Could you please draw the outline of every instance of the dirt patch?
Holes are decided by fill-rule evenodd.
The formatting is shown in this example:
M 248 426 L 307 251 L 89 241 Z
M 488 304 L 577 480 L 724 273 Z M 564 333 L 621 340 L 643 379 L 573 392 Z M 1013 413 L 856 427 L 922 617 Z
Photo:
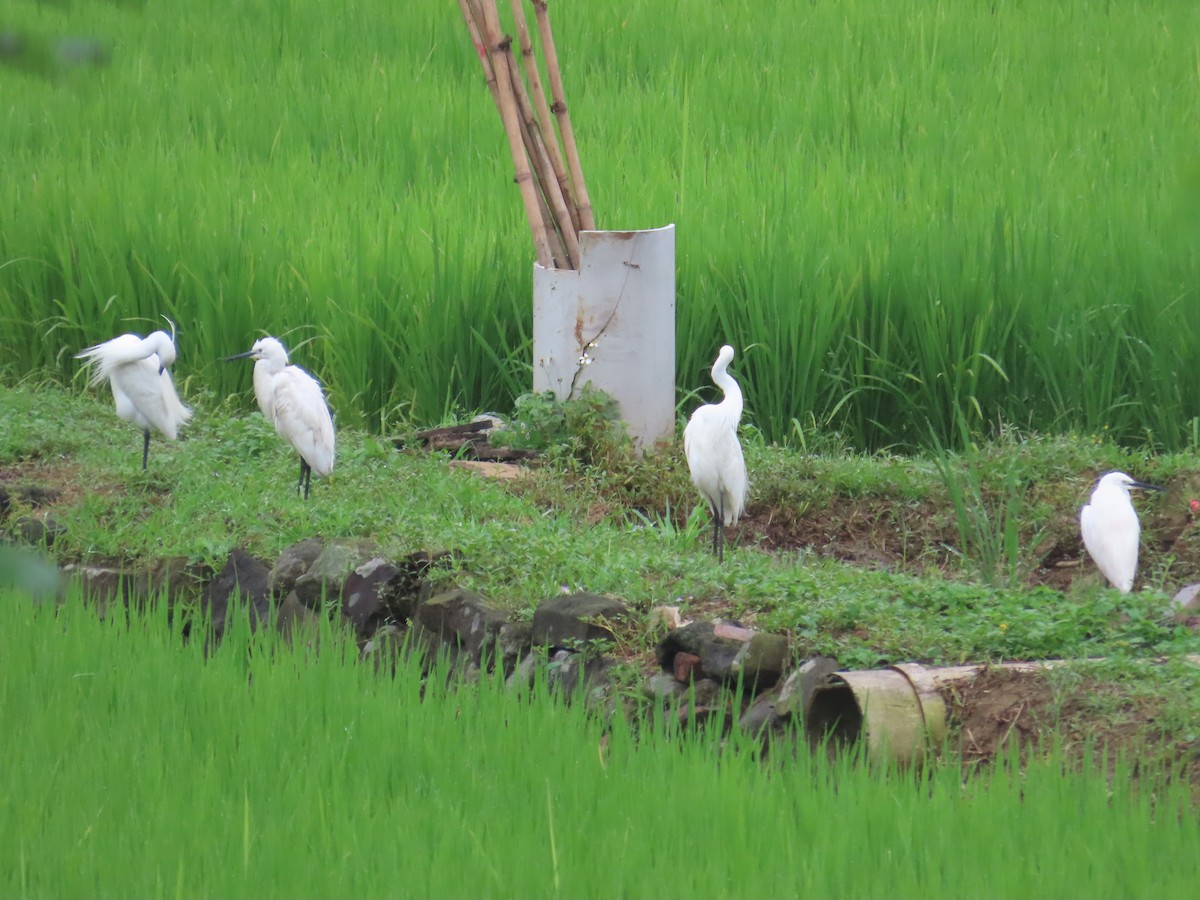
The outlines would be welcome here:
M 927 504 L 883 503 L 877 500 L 847 499 L 824 507 L 811 507 L 801 510 L 784 505 L 752 504 L 737 527 L 738 542 L 752 544 L 769 551 L 807 549 L 821 557 L 878 570 L 901 572 L 909 569 L 927 571 L 931 565 L 944 566 L 953 558 L 945 546 L 952 541 L 938 521 L 936 510 Z
M 105 487 L 88 481 L 80 475 L 80 467 L 72 463 L 45 459 L 40 459 L 0 467 L 0 486 L 15 494 L 22 492 L 31 493 L 37 500 L 28 504 L 41 511 L 56 506 L 70 507 L 80 504 L 84 497 L 105 491 Z
M 1055 694 L 1044 673 L 1027 673 L 996 669 L 987 670 L 973 680 L 947 689 L 946 698 L 952 731 L 957 735 L 963 759 L 970 762 L 990 762 L 1002 751 L 1018 749 L 1024 757 L 1029 747 L 1048 735 L 1055 719 L 1057 702 Z
M 1165 770 L 1190 782 L 1194 799 L 1200 802 L 1200 745 L 1191 735 L 1177 734 L 1163 727 L 1163 698 L 1139 695 L 1109 683 L 1083 678 L 1067 688 L 1056 688 L 1050 672 L 1023 672 L 997 669 L 986 670 L 973 681 L 955 685 L 945 690 L 952 744 L 956 744 L 964 762 L 984 765 L 1015 751 L 1023 762 L 1032 754 L 1048 752 L 1054 744 L 1070 764 L 1082 766 L 1090 752 L 1093 760 L 1105 759 L 1111 777 L 1118 759 L 1125 759 L 1134 778 L 1143 771 L 1160 772 Z

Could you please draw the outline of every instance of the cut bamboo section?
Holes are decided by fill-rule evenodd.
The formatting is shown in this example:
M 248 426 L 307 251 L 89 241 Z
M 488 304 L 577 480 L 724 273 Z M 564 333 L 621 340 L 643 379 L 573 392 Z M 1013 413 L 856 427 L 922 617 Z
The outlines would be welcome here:
M 548 158 L 559 186 L 559 192 L 564 198 L 571 215 L 572 225 L 576 232 L 580 231 L 579 211 L 571 196 L 569 176 L 554 126 L 551 110 L 547 102 L 532 44 L 529 30 L 523 7 L 523 0 L 511 0 L 511 5 L 530 93 L 534 102 L 536 117 Z
M 543 132 L 540 127 L 510 46 L 504 51 L 512 82 L 513 92 L 522 123 L 525 147 L 542 194 L 552 213 L 545 221 L 552 222 L 566 250 L 566 256 L 557 253 L 556 263 L 559 267 L 578 268 L 579 250 L 576 229 L 553 168 Z M 520 0 L 513 0 L 519 9 Z
M 582 230 L 595 230 L 595 222 L 580 163 L 575 139 L 565 98 L 555 45 L 550 25 L 547 0 L 533 0 L 553 101 L 551 108 L 557 119 L 572 185 L 572 192 Z
M 495 77 L 497 103 L 514 162 L 515 176 L 530 225 L 539 265 L 553 266 L 553 256 L 539 202 L 539 190 L 534 180 L 521 131 L 520 117 L 513 91 L 512 75 L 507 60 L 511 57 L 507 53 L 511 40 L 502 34 L 495 0 L 478 0 L 475 11 L 482 14 L 483 23 L 482 32 Z
M 545 3 L 534 0 L 541 42 L 547 55 L 546 66 L 554 103 L 548 104 L 521 0 L 509 0 L 523 58 L 519 66 L 512 48 L 512 38 L 502 33 L 496 0 L 459 0 L 459 5 L 492 97 L 500 114 L 514 162 L 515 175 L 533 234 L 539 266 L 575 270 L 580 266 L 579 230 L 594 230 L 595 226 L 566 105 Z

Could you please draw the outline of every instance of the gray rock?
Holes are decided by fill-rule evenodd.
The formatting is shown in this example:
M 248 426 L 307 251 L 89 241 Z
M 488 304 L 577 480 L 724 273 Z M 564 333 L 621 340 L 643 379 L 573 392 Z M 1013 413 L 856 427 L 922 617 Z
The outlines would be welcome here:
M 360 659 L 372 662 L 378 670 L 386 669 L 394 675 L 396 660 L 400 657 L 406 646 L 407 638 L 404 631 L 396 625 L 389 624 L 380 629 L 365 642 L 360 651 Z
M 414 615 L 414 623 L 436 638 L 445 650 L 464 653 L 472 662 L 481 663 L 485 654 L 496 653 L 502 630 L 509 622 L 508 614 L 489 605 L 481 595 L 468 590 L 455 588 L 433 596 L 418 606 Z
M 353 625 L 360 639 L 364 639 L 376 632 L 381 624 L 391 617 L 382 595 L 388 586 L 403 574 L 399 568 L 384 558 L 375 557 L 352 571 L 346 576 L 342 592 L 342 613 Z M 400 622 L 408 619 L 406 614 Z
M 1171 611 L 1177 615 L 1194 615 L 1200 608 L 1200 583 L 1187 585 L 1179 590 L 1174 596 L 1171 603 Z
M 240 549 L 233 549 L 225 565 L 215 579 L 209 583 L 201 597 L 201 613 L 209 615 L 212 638 L 219 641 L 226 631 L 231 606 L 244 605 L 253 631 L 270 619 L 270 607 L 269 570 L 265 563 Z
M 305 572 L 296 578 L 294 588 L 298 600 L 311 609 L 322 610 L 326 605 L 340 602 L 344 582 L 349 574 L 375 556 L 375 546 L 369 542 L 338 540 L 327 543 L 313 560 Z
M 324 548 L 324 541 L 318 538 L 308 538 L 290 546 L 283 551 L 270 571 L 269 584 L 272 595 L 278 597 L 285 597 L 294 589 L 296 581 L 301 575 L 305 574 Z
M 745 712 L 741 716 L 739 720 L 739 727 L 745 732 L 755 737 L 763 737 L 768 732 L 777 728 L 781 720 L 776 710 L 777 694 L 773 691 L 768 691 L 758 696 Z
M 300 602 L 293 590 L 275 610 L 275 626 L 279 633 L 290 643 L 302 638 L 315 646 L 319 631 L 319 616 Z
M 532 639 L 535 644 L 546 646 L 569 646 L 582 642 L 601 640 L 612 640 L 616 637 L 606 622 L 627 622 L 633 613 L 625 602 L 615 597 L 584 592 L 550 598 L 538 606 L 533 616 Z
M 660 672 L 648 677 L 643 684 L 643 692 L 648 699 L 665 701 L 687 695 L 687 687 L 676 679 L 671 673 Z
M 539 654 L 535 652 L 530 652 L 521 659 L 507 679 L 506 686 L 511 689 L 518 686 L 526 689 L 532 686 L 539 661 Z
M 138 593 L 145 594 L 145 575 L 140 578 L 136 573 L 126 570 L 100 566 L 68 565 L 63 568 L 64 575 L 76 583 L 85 601 L 95 606 L 101 616 L 105 615 L 112 604 L 123 606 L 127 605 L 131 597 Z
M 346 576 L 342 589 L 342 613 L 353 622 L 360 639 L 372 633 L 384 622 L 405 623 L 410 620 L 417 606 L 429 598 L 431 592 L 427 574 L 430 568 L 452 559 L 454 555 L 446 551 L 434 553 L 420 551 L 406 556 L 394 562 L 380 557 L 374 557 L 356 568 Z
M 39 518 L 35 516 L 21 516 L 14 521 L 14 530 L 18 538 L 24 543 L 48 549 L 52 547 L 56 539 L 67 531 L 66 526 L 51 517 Z
M 567 699 L 576 699 L 581 690 L 586 708 L 597 711 L 607 708 L 610 704 L 613 686 L 609 670 L 613 660 L 603 656 L 574 652 L 563 649 L 553 654 L 547 668 L 547 682 L 551 689 L 560 691 Z
M 201 596 L 205 584 L 212 579 L 214 572 L 205 565 L 191 563 L 187 557 L 163 557 L 156 561 L 148 574 L 148 590 L 155 595 L 165 595 L 173 607 L 181 602 L 195 600 Z
M 497 646 L 499 651 L 504 674 L 512 674 L 519 662 L 529 654 L 532 647 L 532 625 L 528 622 L 517 620 L 509 620 L 500 626 Z

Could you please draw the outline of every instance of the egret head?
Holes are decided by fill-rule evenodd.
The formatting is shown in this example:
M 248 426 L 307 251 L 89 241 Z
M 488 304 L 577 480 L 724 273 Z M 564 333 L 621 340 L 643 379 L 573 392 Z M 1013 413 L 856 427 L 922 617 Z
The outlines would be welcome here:
M 1104 488 L 1121 490 L 1127 494 L 1132 489 L 1138 489 L 1160 491 L 1165 490 L 1163 487 L 1137 481 L 1126 473 L 1118 471 L 1112 471 L 1098 478 L 1095 486 L 1097 490 Z
M 256 341 L 250 350 L 225 358 L 226 361 L 249 358 L 256 361 L 264 359 L 279 363 L 281 367 L 287 365 L 288 359 L 286 350 L 280 341 L 273 337 L 265 337 Z
M 733 347 L 729 345 L 723 345 L 720 349 L 718 356 L 714 364 L 713 369 L 714 377 L 716 372 L 724 372 L 734 357 L 735 351 Z
M 147 346 L 153 347 L 154 351 L 158 358 L 160 375 L 168 367 L 174 364 L 178 355 L 172 336 L 161 330 L 152 333 L 146 338 Z

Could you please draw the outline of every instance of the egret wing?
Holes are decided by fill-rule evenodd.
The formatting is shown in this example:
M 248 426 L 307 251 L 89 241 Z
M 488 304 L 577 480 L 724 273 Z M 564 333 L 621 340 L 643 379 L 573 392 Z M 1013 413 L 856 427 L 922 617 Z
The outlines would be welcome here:
M 1130 515 L 1119 509 L 1109 510 L 1090 503 L 1082 509 L 1080 517 L 1081 533 L 1085 547 L 1099 569 L 1112 585 L 1123 591 L 1131 590 L 1136 572 L 1140 537 L 1140 527 L 1136 514 Z
M 320 386 L 308 373 L 296 366 L 289 366 L 275 377 L 273 420 L 278 433 L 288 441 L 319 476 L 329 475 L 334 463 L 335 436 L 332 419 Z

